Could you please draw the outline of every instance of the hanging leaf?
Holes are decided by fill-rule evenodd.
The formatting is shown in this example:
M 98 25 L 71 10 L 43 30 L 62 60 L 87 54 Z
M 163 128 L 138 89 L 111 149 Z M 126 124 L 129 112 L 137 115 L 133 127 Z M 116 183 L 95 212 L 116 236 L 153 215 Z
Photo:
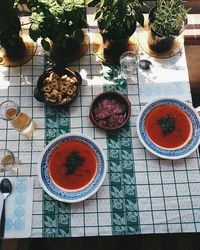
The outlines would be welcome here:
M 50 45 L 50 44 L 47 40 L 43 39 L 41 40 L 41 44 L 44 50 L 49 51 L 51 46 Z
M 77 41 L 82 42 L 84 38 L 84 34 L 82 30 L 79 29 L 79 30 L 74 31 L 72 38 Z
M 85 0 L 85 5 L 87 6 L 94 0 Z
M 36 42 L 37 40 L 40 36 L 40 31 L 39 30 L 35 30 L 31 28 L 30 27 L 29 34 L 32 40 Z
M 100 17 L 101 19 L 102 13 L 100 10 L 96 12 L 95 16 L 95 20 L 99 19 Z

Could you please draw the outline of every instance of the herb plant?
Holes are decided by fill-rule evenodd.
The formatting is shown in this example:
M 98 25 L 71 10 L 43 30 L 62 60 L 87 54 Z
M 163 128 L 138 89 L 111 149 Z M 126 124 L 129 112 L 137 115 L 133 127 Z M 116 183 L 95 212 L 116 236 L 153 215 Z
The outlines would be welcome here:
M 109 34 L 117 40 L 117 39 L 121 39 L 126 38 L 132 34 L 133 27 L 135 26 L 135 22 L 137 22 L 141 25 L 143 26 L 144 24 L 144 18 L 142 13 L 143 1 L 144 0 L 100 0 L 100 3 L 97 7 L 95 18 L 98 22 L 98 25 L 103 35 L 104 34 Z
M 152 22 L 152 24 L 150 20 L 150 27 L 159 34 L 163 36 L 176 36 L 184 23 L 186 23 L 188 10 L 186 10 L 183 4 L 183 0 L 157 0 L 155 11 L 153 15 Z
M 49 51 L 50 47 L 50 43 L 53 42 L 57 47 L 61 47 L 65 48 L 67 42 L 70 40 L 81 42 L 84 37 L 83 28 L 86 28 L 87 24 L 85 18 L 85 13 L 86 7 L 89 2 L 88 0 L 28 0 L 28 7 L 32 10 L 31 21 L 31 25 L 29 30 L 30 36 L 35 42 L 40 37 L 42 38 L 41 42 L 44 49 Z
M 67 169 L 67 175 L 73 174 L 76 170 L 76 169 L 84 164 L 84 158 L 79 155 L 78 152 L 74 151 L 67 157 L 66 161 L 65 166 Z
M 162 129 L 164 134 L 168 134 L 172 132 L 175 128 L 175 118 L 169 115 L 168 115 L 164 117 L 162 117 L 158 120 L 159 124 L 159 125 Z

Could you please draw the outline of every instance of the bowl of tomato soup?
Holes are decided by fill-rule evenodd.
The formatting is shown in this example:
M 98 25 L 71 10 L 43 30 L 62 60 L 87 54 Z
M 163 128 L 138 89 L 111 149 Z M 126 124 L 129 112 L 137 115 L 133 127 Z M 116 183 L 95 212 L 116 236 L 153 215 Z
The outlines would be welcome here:
M 53 182 L 60 187 L 66 190 L 78 190 L 82 189 L 88 185 L 92 182 L 96 174 L 97 170 L 97 158 L 95 153 L 87 144 L 82 141 L 72 140 L 68 140 L 70 141 L 65 141 L 57 146 L 54 150 L 49 158 L 49 162 L 48 167 L 50 176 Z M 81 164 L 69 173 L 67 164 L 70 160 L 70 155 L 72 160 L 77 161 L 78 157 L 83 160 L 82 164 Z M 74 159 L 73 157 L 74 154 Z
M 161 104 L 152 109 L 147 115 L 145 122 L 145 127 L 147 134 L 152 141 L 157 145 L 168 150 L 178 149 L 185 146 L 191 138 L 192 134 L 192 124 L 186 112 L 174 105 L 170 104 Z
M 162 158 L 171 159 L 178 159 L 183 158 L 187 156 L 196 150 L 200 142 L 200 121 L 199 116 L 196 111 L 191 105 L 186 102 L 177 99 L 167 98 L 163 98 L 152 101 L 145 106 L 140 113 L 137 120 L 137 131 L 139 138 L 142 143 L 149 151 L 158 156 Z
M 38 166 L 38 176 L 43 189 L 53 198 L 63 202 L 72 203 L 81 201 L 86 199 L 95 193 L 99 189 L 103 182 L 107 171 L 107 166 L 105 157 L 103 151 L 93 139 L 84 135 L 78 134 L 71 134 L 69 133 L 58 137 L 52 141 L 46 146 L 41 154 Z

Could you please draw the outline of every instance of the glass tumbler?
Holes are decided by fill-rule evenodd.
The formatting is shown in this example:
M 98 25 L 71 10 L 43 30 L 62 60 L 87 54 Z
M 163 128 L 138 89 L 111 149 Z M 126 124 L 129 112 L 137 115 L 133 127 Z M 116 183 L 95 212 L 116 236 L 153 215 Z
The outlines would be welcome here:
M 16 168 L 18 167 L 20 162 L 19 159 L 14 156 L 13 152 L 9 151 L 11 150 L 5 149 L 0 149 L 0 172 L 3 172 L 11 169 Z
M 19 132 L 21 134 L 29 138 L 32 134 L 35 128 L 35 124 L 31 117 L 30 117 L 25 113 L 20 111 L 20 107 L 14 102 L 9 100 L 0 104 L 0 118 L 4 119 L 2 120 L 10 121 L 11 124 L 13 128 Z
M 124 78 L 132 78 L 137 68 L 139 63 L 139 59 L 137 54 L 131 51 L 127 51 L 120 56 L 120 61 L 119 59 L 120 65 L 120 75 Z

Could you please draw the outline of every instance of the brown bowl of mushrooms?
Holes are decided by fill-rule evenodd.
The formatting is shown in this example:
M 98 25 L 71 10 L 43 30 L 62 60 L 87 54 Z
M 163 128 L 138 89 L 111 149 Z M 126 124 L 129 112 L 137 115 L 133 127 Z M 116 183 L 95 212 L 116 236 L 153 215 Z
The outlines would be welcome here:
M 66 106 L 72 102 L 77 97 L 80 87 L 82 80 L 82 79 L 79 73 L 70 69 L 65 67 L 65 68 L 54 67 L 44 71 L 44 73 L 40 76 L 38 80 L 37 85 L 34 91 L 34 97 L 39 101 L 51 106 Z

